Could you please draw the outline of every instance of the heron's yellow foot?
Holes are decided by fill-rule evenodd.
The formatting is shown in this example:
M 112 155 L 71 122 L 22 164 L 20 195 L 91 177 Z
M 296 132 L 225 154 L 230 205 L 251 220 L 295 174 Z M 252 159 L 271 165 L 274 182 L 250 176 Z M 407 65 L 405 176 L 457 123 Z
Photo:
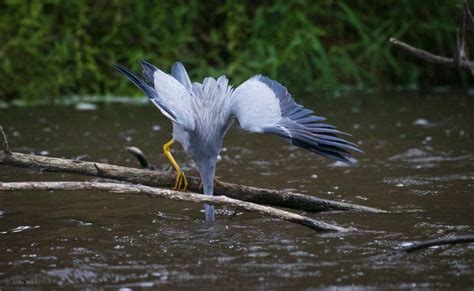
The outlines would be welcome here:
M 172 190 L 176 190 L 179 191 L 181 190 L 185 192 L 187 190 L 188 184 L 186 177 L 183 171 L 178 171 L 177 174 L 176 183 Z
M 170 163 L 174 168 L 176 170 L 177 174 L 175 186 L 174 185 L 173 190 L 181 191 L 186 191 L 188 186 L 188 183 L 184 173 L 179 166 L 173 157 L 171 153 L 171 149 L 170 148 L 174 141 L 172 138 L 171 140 L 163 145 L 163 151 Z

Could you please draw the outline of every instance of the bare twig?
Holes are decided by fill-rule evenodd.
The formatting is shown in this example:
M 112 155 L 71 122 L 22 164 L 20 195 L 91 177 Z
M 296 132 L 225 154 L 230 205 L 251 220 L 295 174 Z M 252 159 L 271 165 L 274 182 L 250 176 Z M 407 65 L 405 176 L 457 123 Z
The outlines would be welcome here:
M 125 149 L 131 154 L 136 157 L 140 165 L 143 169 L 155 170 L 155 168 L 148 160 L 144 154 L 139 148 L 135 147 L 126 147 Z
M 454 63 L 457 67 L 461 67 L 462 61 L 466 58 L 465 43 L 465 21 L 462 21 L 462 29 L 457 28 L 456 35 L 456 48 L 454 52 L 454 56 L 453 59 Z M 462 18 L 465 19 L 465 15 L 464 12 Z
M 6 135 L 4 131 L 3 126 L 0 125 L 0 136 L 1 134 L 3 148 L 3 152 L 8 155 L 11 155 L 11 152 Z
M 452 67 L 457 67 L 458 65 L 453 58 L 448 58 L 436 55 L 421 49 L 416 48 L 412 46 L 393 37 L 389 41 L 394 45 L 400 47 L 418 57 L 426 61 L 431 63 L 444 65 Z M 463 60 L 459 61 L 459 67 L 466 69 L 469 69 L 474 66 L 474 62 Z
M 419 250 L 426 249 L 431 247 L 436 246 L 451 244 L 470 243 L 474 243 L 474 235 L 468 235 L 464 236 L 460 236 L 448 237 L 430 240 L 422 242 L 415 243 L 411 245 L 405 247 L 399 248 L 395 250 L 395 253 L 408 253 Z
M 161 189 L 141 185 L 110 183 L 86 182 L 15 182 L 13 183 L 0 183 L 0 192 L 29 191 L 103 191 L 115 193 L 125 193 L 147 195 L 154 198 L 159 198 L 197 203 L 204 203 L 216 205 L 224 205 L 248 211 L 255 212 L 302 225 L 318 231 L 334 231 L 343 232 L 353 230 L 322 222 L 308 217 L 267 206 L 264 206 L 231 198 L 224 196 L 210 196 L 194 193 L 185 193 L 171 190 Z
M 471 31 L 474 30 L 474 18 L 469 8 L 469 6 L 467 0 L 464 0 L 463 3 L 463 13 L 465 14 L 466 20 L 466 29 Z
M 103 171 L 96 162 L 95 164 L 94 162 L 94 167 L 96 168 L 98 173 L 103 173 Z
M 433 54 L 429 52 L 412 46 L 393 37 L 389 39 L 390 43 L 405 50 L 410 53 L 430 63 L 443 65 L 456 68 L 468 69 L 474 77 L 474 62 L 469 60 L 468 51 L 466 44 L 466 30 L 474 30 L 474 19 L 468 5 L 467 0 L 463 1 L 462 13 L 456 35 L 456 43 L 453 58 L 449 58 Z
M 468 27 L 472 25 L 471 20 L 472 22 L 472 16 L 468 4 L 466 0 L 463 0 L 463 8 L 461 14 L 459 27 L 457 28 L 456 41 L 456 49 L 454 53 L 454 58 L 453 58 L 456 63 L 459 68 L 463 60 L 469 61 L 469 56 L 468 47 L 466 44 L 466 31 Z M 468 68 L 474 77 L 474 64 Z

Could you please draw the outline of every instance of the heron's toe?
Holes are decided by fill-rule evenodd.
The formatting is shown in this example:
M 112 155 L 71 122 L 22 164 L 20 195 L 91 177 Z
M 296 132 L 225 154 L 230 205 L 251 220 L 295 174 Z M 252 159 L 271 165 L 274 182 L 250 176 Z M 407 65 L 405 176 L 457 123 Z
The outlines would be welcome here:
M 174 185 L 173 190 L 186 192 L 185 191 L 187 190 L 188 184 L 187 180 L 185 176 L 184 172 L 180 171 L 177 175 L 175 187 Z
M 183 192 L 186 192 L 188 187 L 188 182 L 185 175 L 184 176 L 184 172 L 182 176 L 183 178 Z

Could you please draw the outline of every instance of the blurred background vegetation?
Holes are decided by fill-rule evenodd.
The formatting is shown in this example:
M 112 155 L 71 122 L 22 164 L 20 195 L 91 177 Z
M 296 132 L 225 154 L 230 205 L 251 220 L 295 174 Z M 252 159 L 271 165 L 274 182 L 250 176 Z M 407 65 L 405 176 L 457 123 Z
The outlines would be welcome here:
M 284 83 L 299 98 L 322 91 L 332 92 L 346 88 L 393 88 L 397 86 L 419 87 L 438 85 L 465 86 L 470 80 L 467 74 L 454 69 L 436 67 L 423 62 L 388 44 L 388 38 L 394 36 L 413 45 L 441 55 L 451 56 L 454 46 L 460 1 L 437 1 L 399 0 L 383 1 L 343 0 L 309 1 L 295 0 L 259 1 L 198 1 L 66 0 L 2 0 L 0 6 L 0 100 L 7 101 L 19 98 L 26 101 L 48 100 L 71 95 L 141 95 L 138 90 L 111 68 L 113 63 L 123 64 L 138 70 L 138 61 L 143 58 L 166 70 L 178 59 L 185 64 L 194 80 L 202 80 L 203 76 L 225 74 L 236 84 L 258 73 L 264 73 Z

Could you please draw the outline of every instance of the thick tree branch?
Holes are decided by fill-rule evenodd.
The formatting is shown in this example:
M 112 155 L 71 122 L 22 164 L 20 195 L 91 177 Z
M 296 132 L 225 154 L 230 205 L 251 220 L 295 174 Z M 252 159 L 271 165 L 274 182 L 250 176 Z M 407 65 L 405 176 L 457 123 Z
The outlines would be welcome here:
M 171 188 L 175 183 L 176 178 L 175 173 L 139 169 L 107 164 L 32 155 L 13 152 L 9 155 L 0 151 L 0 165 L 11 166 L 23 168 L 40 169 L 44 171 L 69 173 L 111 179 L 137 184 L 141 184 L 156 187 L 160 187 Z M 341 210 L 352 210 L 376 213 L 389 213 L 386 211 L 369 207 L 348 203 L 339 202 L 291 192 L 246 186 L 218 181 L 215 190 L 216 195 L 224 195 L 233 198 L 259 204 L 263 204 L 313 212 Z M 199 177 L 187 176 L 190 191 L 201 192 Z
M 57 158 L 31 155 L 13 152 L 9 155 L 0 152 L 0 165 L 5 165 L 24 168 L 40 169 L 44 171 L 69 173 L 111 179 L 137 184 L 141 184 L 156 187 L 163 187 L 170 188 L 175 184 L 176 177 L 174 172 L 164 172 L 132 168 L 107 164 Z M 222 195 L 246 201 L 257 203 L 290 208 L 312 212 L 328 211 L 335 210 L 352 210 L 379 213 L 387 213 L 387 211 L 359 205 L 334 201 L 301 194 L 277 190 L 253 187 L 223 182 L 218 181 L 215 190 L 216 195 Z M 200 179 L 197 177 L 187 176 L 190 191 L 200 192 Z
M 29 191 L 102 191 L 116 193 L 123 193 L 147 195 L 150 197 L 197 203 L 205 203 L 217 205 L 223 205 L 248 211 L 255 212 L 302 225 L 318 231 L 332 231 L 345 232 L 353 229 L 345 228 L 319 221 L 308 217 L 267 206 L 264 206 L 231 198 L 224 196 L 210 196 L 194 193 L 185 193 L 171 190 L 161 189 L 141 185 L 110 183 L 86 182 L 22 182 L 0 183 L 0 192 Z
M 394 253 L 408 253 L 413 252 L 419 250 L 426 249 L 435 246 L 446 245 L 451 244 L 470 243 L 474 243 L 474 235 L 467 235 L 465 236 L 460 236 L 448 237 L 430 240 L 422 242 L 415 243 L 411 245 L 397 249 Z
M 9 151 L 7 140 L 3 133 L 3 146 L 8 148 L 8 152 L 0 152 L 0 165 L 43 170 L 41 171 L 60 172 L 90 176 L 117 180 L 135 184 L 140 184 L 155 187 L 161 187 L 170 188 L 175 185 L 176 177 L 175 173 L 132 168 L 107 164 L 49 157 L 39 156 L 14 152 Z M 389 213 L 383 210 L 349 203 L 339 202 L 291 192 L 246 186 L 218 181 L 215 186 L 215 195 L 224 195 L 232 198 L 255 203 L 289 208 L 311 212 L 315 212 L 341 210 L 352 210 L 376 213 Z M 188 190 L 196 192 L 201 192 L 201 180 L 197 177 L 187 176 L 188 184 Z

